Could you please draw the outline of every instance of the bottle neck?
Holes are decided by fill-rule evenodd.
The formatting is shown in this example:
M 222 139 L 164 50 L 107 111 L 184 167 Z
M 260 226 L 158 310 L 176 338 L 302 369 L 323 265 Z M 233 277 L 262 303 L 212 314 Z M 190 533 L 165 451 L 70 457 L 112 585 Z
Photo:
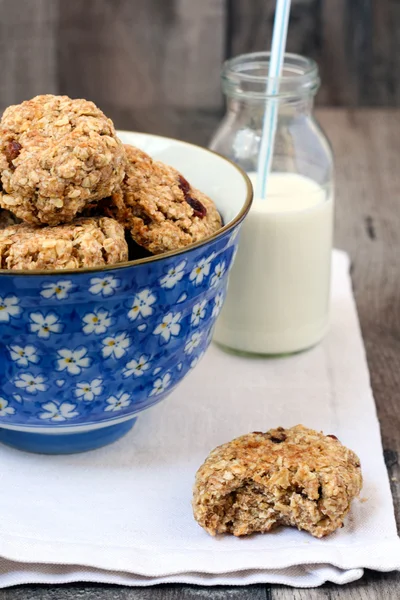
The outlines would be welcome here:
M 305 95 L 307 96 L 278 99 L 278 118 L 295 118 L 300 116 L 311 117 L 314 106 L 314 95 Z M 227 110 L 232 116 L 234 115 L 262 121 L 265 110 L 265 101 L 249 101 L 245 99 L 240 99 L 233 97 L 227 97 Z

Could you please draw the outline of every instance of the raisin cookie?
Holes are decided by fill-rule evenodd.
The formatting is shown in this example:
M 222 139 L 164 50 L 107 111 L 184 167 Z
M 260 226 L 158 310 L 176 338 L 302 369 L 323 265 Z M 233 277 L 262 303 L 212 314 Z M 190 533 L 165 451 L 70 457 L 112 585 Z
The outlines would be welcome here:
M 0 196 L 0 207 L 11 210 L 18 218 L 30 223 L 56 225 L 72 221 L 77 213 L 81 212 L 88 203 L 104 198 L 118 188 L 124 177 L 126 159 L 123 145 L 117 138 L 113 124 L 94 103 L 81 99 L 71 99 L 65 96 L 42 95 L 6 109 L 0 122 L 0 170 L 2 189 Z
M 221 218 L 213 201 L 201 192 L 191 187 L 184 177 L 173 168 L 153 159 L 144 152 L 127 144 L 125 147 L 127 158 L 126 176 L 119 191 L 113 194 L 109 207 L 111 214 L 130 231 L 135 242 L 153 254 L 157 254 L 182 248 L 210 236 L 222 227 Z
M 240 437 L 213 450 L 197 473 L 194 490 L 193 505 L 195 519 L 210 534 L 231 533 L 238 536 L 259 532 L 264 533 L 279 525 L 293 526 L 306 531 L 319 538 L 328 535 L 343 525 L 343 521 L 350 508 L 351 501 L 359 494 L 362 484 L 360 462 L 356 454 L 341 444 L 335 436 L 327 436 L 298 424 L 290 429 L 277 428 L 264 433 L 256 432 Z
M 128 248 L 123 228 L 116 220 L 104 217 L 78 219 L 72 223 L 53 227 L 37 227 L 26 224 L 16 225 L 0 230 L 0 268 L 12 270 L 36 270 L 70 269 L 111 265 L 128 260 Z

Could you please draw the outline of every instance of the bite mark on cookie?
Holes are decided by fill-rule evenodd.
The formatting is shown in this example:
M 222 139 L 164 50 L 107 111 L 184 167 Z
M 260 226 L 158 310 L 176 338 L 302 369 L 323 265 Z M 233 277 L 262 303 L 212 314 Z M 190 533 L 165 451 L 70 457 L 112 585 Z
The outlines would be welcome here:
M 359 494 L 362 484 L 362 478 L 359 459 L 356 454 L 331 437 L 299 425 L 288 429 L 280 428 L 271 430 L 265 433 L 257 432 L 242 436 L 213 450 L 197 472 L 193 500 L 194 517 L 204 529 L 212 535 L 230 533 L 236 536 L 248 535 L 257 532 L 265 533 L 280 525 L 295 527 L 307 531 L 317 538 L 328 535 L 343 525 L 343 520 L 350 509 L 351 501 Z

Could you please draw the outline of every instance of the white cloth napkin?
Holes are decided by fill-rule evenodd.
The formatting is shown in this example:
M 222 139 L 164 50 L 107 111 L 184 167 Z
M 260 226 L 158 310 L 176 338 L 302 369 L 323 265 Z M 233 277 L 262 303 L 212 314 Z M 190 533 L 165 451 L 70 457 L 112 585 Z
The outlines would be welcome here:
M 348 271 L 348 259 L 344 253 L 334 252 L 332 324 L 330 332 L 322 344 L 310 351 L 289 358 L 270 360 L 237 358 L 211 346 L 201 363 L 168 400 L 141 416 L 130 434 L 110 447 L 80 455 L 64 456 L 40 456 L 0 447 L 0 587 L 26 583 L 54 583 L 88 581 L 145 586 L 153 584 L 178 582 L 205 585 L 227 584 L 278 583 L 311 588 L 327 581 L 343 584 L 362 577 L 364 567 L 385 571 L 400 569 L 400 541 L 397 535 L 388 479 L 383 459 L 380 434 Z M 239 539 L 232 537 L 211 538 L 193 520 L 191 508 L 191 491 L 196 470 L 213 447 L 247 432 L 279 426 L 289 427 L 298 423 L 335 435 L 360 455 L 365 481 L 360 500 L 355 501 L 344 528 L 322 541 L 295 529 L 281 528 L 272 533 Z

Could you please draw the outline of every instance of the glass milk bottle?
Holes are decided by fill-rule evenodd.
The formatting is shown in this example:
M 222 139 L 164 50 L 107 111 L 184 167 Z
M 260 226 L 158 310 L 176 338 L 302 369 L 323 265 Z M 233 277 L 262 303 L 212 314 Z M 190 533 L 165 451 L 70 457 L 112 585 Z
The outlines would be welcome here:
M 329 143 L 313 116 L 314 97 L 319 87 L 318 67 L 314 61 L 295 54 L 286 54 L 279 87 L 278 106 L 278 119 L 271 170 L 267 182 L 267 197 L 264 201 L 255 197 L 252 208 L 242 227 L 238 253 L 231 273 L 226 301 L 216 325 L 214 340 L 222 346 L 243 353 L 270 355 L 293 353 L 311 347 L 321 340 L 328 328 L 333 217 L 333 161 Z M 263 117 L 265 108 L 269 53 L 261 52 L 239 56 L 225 62 L 222 73 L 222 86 L 227 98 L 227 112 L 209 147 L 233 160 L 247 172 L 256 191 L 257 166 Z

